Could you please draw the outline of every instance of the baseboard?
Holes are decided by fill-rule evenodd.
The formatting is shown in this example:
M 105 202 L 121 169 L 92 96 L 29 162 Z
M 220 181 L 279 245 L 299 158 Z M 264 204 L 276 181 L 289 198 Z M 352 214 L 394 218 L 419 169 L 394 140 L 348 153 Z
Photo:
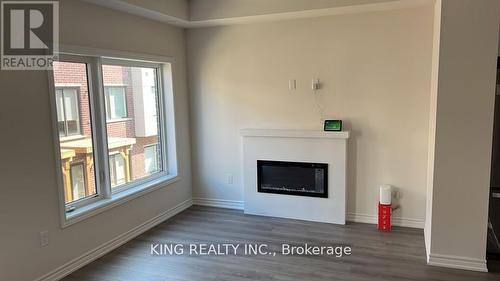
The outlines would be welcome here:
M 101 245 L 96 248 L 91 250 L 43 276 L 34 281 L 55 281 L 61 279 L 82 267 L 97 259 L 113 250 L 129 241 L 148 230 L 181 212 L 193 205 L 192 199 L 189 199 L 136 227 Z
M 486 260 L 484 259 L 476 259 L 464 257 L 456 256 L 444 255 L 434 254 L 430 253 L 428 261 L 428 265 L 458 269 L 475 271 L 484 272 L 488 272 Z
M 201 198 L 193 198 L 193 205 L 207 206 L 231 209 L 243 210 L 244 208 L 244 201 L 228 200 L 217 199 Z
M 396 217 L 392 217 L 392 225 L 397 226 L 413 228 L 423 229 L 425 225 L 425 220 Z M 376 224 L 378 223 L 378 219 L 377 216 L 373 215 L 362 214 L 352 213 L 348 213 L 347 216 L 347 221 L 363 223 Z
M 193 205 L 207 206 L 231 209 L 244 210 L 244 201 L 228 200 L 219 199 L 199 198 L 193 198 Z M 397 226 L 415 228 L 423 229 L 425 225 L 425 220 L 403 218 L 399 217 L 392 217 L 392 225 Z M 352 213 L 348 213 L 347 216 L 347 221 L 373 224 L 377 224 L 378 222 L 377 216 L 371 215 L 360 214 Z

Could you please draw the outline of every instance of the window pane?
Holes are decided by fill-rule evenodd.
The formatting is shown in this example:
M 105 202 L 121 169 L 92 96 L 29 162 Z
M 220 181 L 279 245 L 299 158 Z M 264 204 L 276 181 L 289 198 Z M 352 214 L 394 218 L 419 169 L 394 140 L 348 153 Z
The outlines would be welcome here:
M 110 180 L 112 189 L 113 188 L 116 187 L 117 183 L 116 182 L 116 171 L 115 173 L 116 167 L 114 161 L 114 156 L 115 155 L 109 157 Z
M 90 115 L 90 101 L 88 88 L 87 67 L 86 63 L 60 62 L 55 61 L 54 64 L 54 81 L 56 88 L 55 98 L 60 138 L 60 155 L 62 172 L 64 185 L 65 203 L 70 203 L 85 198 L 96 196 L 97 192 L 95 181 L 93 140 Z
M 155 68 L 135 67 L 112 65 L 103 65 L 103 81 L 105 86 L 106 102 L 106 107 L 109 119 L 128 117 L 127 119 L 107 124 L 108 150 L 113 159 L 110 158 L 110 175 L 112 187 L 116 187 L 142 179 L 158 172 L 163 171 L 161 145 L 156 146 L 153 150 L 146 148 L 160 143 L 159 108 L 157 86 L 157 76 Z
M 119 185 L 125 183 L 125 173 L 126 175 L 125 166 L 125 162 L 123 156 L 120 155 L 122 154 L 119 154 L 114 157 L 115 161 L 116 173 L 116 181 L 117 185 Z
M 157 172 L 158 170 L 159 165 L 158 160 L 159 160 L 157 152 L 157 145 L 152 145 L 154 146 L 149 146 L 144 148 L 144 154 L 145 170 L 146 174 L 152 174 Z
M 73 197 L 74 201 L 85 197 L 85 182 L 84 169 L 84 165 L 82 164 L 78 164 L 76 165 L 72 165 L 71 168 L 71 180 Z
M 79 107 L 78 93 L 76 89 L 72 88 L 67 88 L 62 90 L 63 94 L 64 103 L 65 117 L 67 131 L 67 135 L 74 135 L 80 133 L 79 122 L 80 122 L 79 115 L 79 110 L 78 105 Z
M 112 119 L 127 118 L 127 108 L 126 101 L 125 88 L 121 87 L 105 87 L 105 91 L 107 95 L 105 100 L 108 102 L 107 119 Z
M 57 89 L 56 92 L 56 106 L 57 110 L 58 128 L 60 136 L 65 136 L 66 134 L 66 126 L 64 112 L 64 111 L 62 89 Z
M 127 169 L 126 171 L 125 161 L 124 157 L 120 154 L 117 154 L 109 156 L 110 174 L 111 185 L 112 189 L 113 189 L 118 186 L 123 184 L 126 183 L 126 177 Z

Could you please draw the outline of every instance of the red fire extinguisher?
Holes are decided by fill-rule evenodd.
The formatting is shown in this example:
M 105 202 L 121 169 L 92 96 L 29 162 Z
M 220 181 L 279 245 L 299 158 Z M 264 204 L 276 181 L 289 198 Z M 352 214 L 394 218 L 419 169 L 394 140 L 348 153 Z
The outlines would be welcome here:
M 391 219 L 392 205 L 388 205 L 379 203 L 378 208 L 378 229 L 381 231 L 391 231 Z
M 380 185 L 380 197 L 378 207 L 378 229 L 381 231 L 391 231 L 391 220 L 392 206 L 391 202 L 392 196 L 391 197 L 392 191 L 392 187 L 389 185 Z

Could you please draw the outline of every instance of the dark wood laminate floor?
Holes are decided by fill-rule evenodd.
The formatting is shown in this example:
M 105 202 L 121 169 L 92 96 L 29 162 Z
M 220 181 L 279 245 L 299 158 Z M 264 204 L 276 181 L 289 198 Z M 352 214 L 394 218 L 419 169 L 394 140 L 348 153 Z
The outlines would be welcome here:
M 233 281 L 264 280 L 306 280 L 385 281 L 400 280 L 465 281 L 500 280 L 500 273 L 480 273 L 427 266 L 425 260 L 425 253 L 422 229 L 396 228 L 390 233 L 379 233 L 373 225 L 353 223 L 343 226 L 284 219 L 245 215 L 240 211 L 206 207 L 194 206 L 161 224 L 101 258 L 68 276 L 64 281 L 82 281 L 86 280 L 111 281 L 135 280 L 139 281 L 174 280 L 229 280 Z M 264 243 L 269 244 L 271 249 L 281 251 L 281 243 L 325 245 L 338 244 L 351 245 L 353 255 L 340 258 L 329 256 L 256 256 L 233 255 L 229 256 L 151 256 L 150 251 L 151 243 Z

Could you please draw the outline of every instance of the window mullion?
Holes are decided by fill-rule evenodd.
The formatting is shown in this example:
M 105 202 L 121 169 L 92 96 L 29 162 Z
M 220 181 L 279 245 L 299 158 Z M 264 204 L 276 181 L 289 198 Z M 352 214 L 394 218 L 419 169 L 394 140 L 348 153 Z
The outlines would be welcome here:
M 61 90 L 61 94 L 62 100 L 61 104 L 62 104 L 63 115 L 64 129 L 64 135 L 67 136 L 68 136 L 68 128 L 67 130 L 68 124 L 67 119 L 65 99 L 64 90 Z
M 163 75 L 164 75 L 162 67 L 156 67 L 156 87 L 158 102 L 157 106 L 158 108 L 158 119 L 160 130 L 160 135 L 159 142 L 157 147 L 160 149 L 161 157 L 162 170 L 169 173 L 168 160 L 168 155 L 167 148 L 168 150 L 167 141 L 167 129 L 168 123 L 167 125 L 165 113 L 166 115 L 166 102 L 164 99 L 163 86 L 164 88 L 163 81 Z
M 109 178 L 109 163 L 108 152 L 106 120 L 106 114 L 103 82 L 101 62 L 100 58 L 94 57 L 91 62 L 93 87 L 93 114 L 95 119 L 96 135 L 96 156 L 99 162 L 98 171 L 98 183 L 102 197 L 107 199 L 111 198 L 111 188 Z

